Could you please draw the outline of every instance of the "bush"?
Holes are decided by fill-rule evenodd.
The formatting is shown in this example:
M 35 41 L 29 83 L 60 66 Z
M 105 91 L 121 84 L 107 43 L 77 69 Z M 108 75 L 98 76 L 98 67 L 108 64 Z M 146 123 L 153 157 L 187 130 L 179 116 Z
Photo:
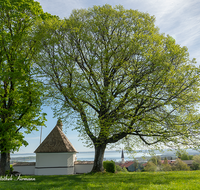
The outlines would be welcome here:
M 167 164 L 163 164 L 161 168 L 162 171 L 172 171 L 172 169 L 171 165 Z
M 194 161 L 193 160 L 192 167 L 191 165 L 192 170 L 199 170 L 200 168 L 200 164 Z
M 106 166 L 109 161 L 103 161 L 103 166 L 104 170 L 106 170 Z
M 111 160 L 112 161 L 105 161 L 103 162 L 103 166 L 107 173 L 108 172 L 115 173 L 116 169 L 115 162 Z
M 129 171 L 125 168 L 127 167 L 123 167 L 122 172 L 127 172 Z
M 124 167 L 122 168 L 121 166 L 117 165 L 116 166 L 116 171 L 119 172 L 128 172 L 128 170 Z
M 147 164 L 144 168 L 145 171 L 149 171 L 153 172 L 157 170 L 157 167 L 153 162 L 149 161 L 151 162 L 147 162 Z
M 190 167 L 180 159 L 179 158 L 175 160 L 177 161 L 173 164 L 172 169 L 172 170 L 176 171 L 185 170 L 185 171 L 190 170 Z
M 195 170 L 199 170 L 200 168 L 200 155 L 195 155 L 193 158 L 192 169 Z
M 10 165 L 10 170 L 6 170 L 5 173 L 5 175 L 11 175 L 13 171 L 14 170 L 12 165 Z
M 161 157 L 159 156 L 152 156 L 149 161 L 154 163 L 154 164 L 158 166 L 159 165 L 161 165 Z
M 149 161 L 155 164 L 155 165 L 159 164 L 157 163 L 158 161 L 156 156 L 152 156 L 154 157 L 151 157 Z
M 8 170 L 6 170 L 5 173 L 6 177 L 8 175 L 10 175 L 10 171 Z
M 10 171 L 12 174 L 13 170 L 14 170 L 12 165 L 10 165 Z
M 116 170 L 117 172 L 121 172 L 122 170 L 121 166 L 117 165 L 116 166 Z

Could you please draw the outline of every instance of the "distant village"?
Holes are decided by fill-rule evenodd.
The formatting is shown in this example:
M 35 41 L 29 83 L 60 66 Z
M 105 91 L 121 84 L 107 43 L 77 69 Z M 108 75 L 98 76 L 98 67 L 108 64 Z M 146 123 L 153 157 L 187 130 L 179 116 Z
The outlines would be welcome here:
M 93 166 L 93 161 L 77 161 L 76 155 L 78 153 L 65 135 L 62 130 L 62 123 L 58 122 L 54 128 L 34 152 L 37 155 L 34 157 L 25 157 L 11 158 L 12 169 L 15 174 L 28 175 L 62 175 L 77 174 L 86 173 L 90 172 Z M 188 151 L 178 155 L 174 151 L 164 151 L 163 153 L 159 151 L 155 151 L 155 156 L 149 157 L 138 157 L 133 160 L 126 160 L 124 156 L 124 152 L 122 148 L 121 157 L 121 161 L 115 162 L 117 172 L 121 172 L 158 171 L 185 170 L 195 170 L 200 169 L 200 162 L 199 164 L 200 157 L 198 151 L 190 150 L 186 150 Z M 35 158 L 36 162 L 30 162 L 29 160 Z

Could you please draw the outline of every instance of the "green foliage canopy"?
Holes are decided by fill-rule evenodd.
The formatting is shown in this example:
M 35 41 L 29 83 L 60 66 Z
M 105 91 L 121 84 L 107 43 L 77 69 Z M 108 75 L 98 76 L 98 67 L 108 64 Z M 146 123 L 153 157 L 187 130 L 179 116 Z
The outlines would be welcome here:
M 103 154 L 105 149 L 106 145 L 117 142 L 123 139 L 129 139 L 127 146 L 135 146 L 142 142 L 147 145 L 183 146 L 188 145 L 199 145 L 199 115 L 197 111 L 199 100 L 199 70 L 195 65 L 195 60 L 190 61 L 188 52 L 186 47 L 180 47 L 171 37 L 160 34 L 158 28 L 154 26 L 155 18 L 146 13 L 142 13 L 136 10 L 126 10 L 121 6 L 117 6 L 113 8 L 109 5 L 95 6 L 87 10 L 83 9 L 78 10 L 74 10 L 69 18 L 63 20 L 55 19 L 39 24 L 37 29 L 41 50 L 40 54 L 37 58 L 37 63 L 45 77 L 45 82 L 49 87 L 49 96 L 54 99 L 56 110 L 65 116 L 74 113 L 78 119 L 79 124 L 76 128 L 89 145 L 94 146 L 96 152 L 95 160 L 104 158 L 98 154 Z
M 35 46 L 36 44 L 33 38 L 34 22 L 35 24 L 36 19 L 47 16 L 49 14 L 44 14 L 42 9 L 38 2 L 34 2 L 33 0 L 0 0 L 0 74 L 0 149 L 1 153 L 7 153 L 18 150 L 21 145 L 28 145 L 24 138 L 23 132 L 29 133 L 33 130 L 37 130 L 36 126 L 40 126 L 44 125 L 45 115 L 40 115 L 42 102 L 41 98 L 43 94 L 43 87 L 42 83 L 38 81 L 35 74 L 32 60 L 33 56 L 36 52 Z

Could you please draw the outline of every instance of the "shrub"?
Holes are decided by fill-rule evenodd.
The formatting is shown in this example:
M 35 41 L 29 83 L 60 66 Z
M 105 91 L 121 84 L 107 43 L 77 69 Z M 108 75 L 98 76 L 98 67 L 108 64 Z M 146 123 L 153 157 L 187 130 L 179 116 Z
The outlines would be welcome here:
M 105 171 L 106 170 L 107 164 L 109 161 L 103 161 L 103 166 Z
M 13 171 L 14 170 L 12 165 L 10 165 L 10 170 L 6 170 L 5 173 L 5 175 L 11 175 Z
M 161 157 L 159 156 L 152 156 L 149 161 L 153 162 L 155 165 L 161 165 Z
M 12 165 L 10 165 L 10 171 L 12 174 L 13 170 L 14 170 Z
M 10 175 L 10 171 L 8 170 L 6 170 L 5 173 L 5 175 Z
M 122 172 L 127 172 L 129 171 L 125 168 L 127 167 L 123 167 Z
M 167 165 L 168 163 L 168 161 L 166 157 L 164 159 L 164 165 Z
M 172 171 L 172 169 L 171 165 L 167 164 L 163 164 L 161 168 L 162 171 Z
M 153 172 L 157 170 L 157 167 L 153 162 L 149 161 L 151 162 L 147 162 L 147 164 L 144 168 L 145 171 L 149 171 Z
M 150 161 L 156 165 L 157 165 L 157 161 L 158 161 L 156 156 L 152 156 L 154 157 L 150 157 L 152 158 L 148 161 Z
M 192 167 L 191 165 L 192 170 L 199 170 L 200 168 L 200 164 L 194 161 L 193 160 Z
M 103 162 L 103 166 L 107 173 L 108 172 L 115 173 L 116 169 L 115 162 L 111 160 L 112 161 L 105 161 Z
M 199 170 L 200 168 L 200 155 L 195 155 L 193 158 L 192 169 L 195 170 Z
M 124 168 L 120 167 L 122 166 L 116 165 L 116 171 L 119 172 L 127 172 L 129 171 L 125 168 L 127 167 L 122 167 Z
M 161 171 L 172 171 L 172 167 L 171 166 L 168 162 L 167 158 L 165 156 L 164 161 L 164 162 L 165 163 L 161 164 Z
M 116 166 L 116 171 L 121 172 L 122 170 L 121 166 L 117 165 Z
M 172 170 L 176 171 L 185 170 L 190 170 L 190 167 L 180 159 L 179 158 L 175 160 L 177 161 L 173 164 L 172 169 Z

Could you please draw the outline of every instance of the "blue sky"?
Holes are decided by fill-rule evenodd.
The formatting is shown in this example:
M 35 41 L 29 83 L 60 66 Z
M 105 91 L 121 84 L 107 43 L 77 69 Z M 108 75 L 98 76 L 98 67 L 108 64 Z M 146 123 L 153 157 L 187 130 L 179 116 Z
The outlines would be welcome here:
M 113 6 L 118 5 L 123 5 L 127 9 L 136 9 L 142 12 L 146 12 L 156 17 L 156 26 L 160 27 L 160 32 L 171 35 L 176 41 L 176 42 L 182 46 L 187 46 L 190 54 L 190 59 L 196 58 L 198 65 L 200 64 L 200 0 L 134 0 L 125 0 L 121 1 L 117 0 L 72 0 L 37 0 L 41 5 L 44 11 L 52 14 L 57 15 L 62 18 L 69 17 L 73 9 L 87 8 L 91 7 L 95 5 L 100 5 L 109 4 Z M 27 147 L 21 147 L 18 153 L 32 153 L 38 147 L 40 140 L 40 131 L 34 131 L 30 134 L 25 136 L 25 138 L 29 144 Z M 78 133 L 68 128 L 63 130 L 70 141 L 79 152 L 83 151 L 94 150 L 86 148 L 81 141 L 79 141 Z M 53 113 L 50 107 L 45 107 L 43 111 L 47 113 L 47 121 L 46 123 L 47 127 L 42 129 L 42 141 L 46 137 L 56 124 L 58 118 L 53 118 Z

